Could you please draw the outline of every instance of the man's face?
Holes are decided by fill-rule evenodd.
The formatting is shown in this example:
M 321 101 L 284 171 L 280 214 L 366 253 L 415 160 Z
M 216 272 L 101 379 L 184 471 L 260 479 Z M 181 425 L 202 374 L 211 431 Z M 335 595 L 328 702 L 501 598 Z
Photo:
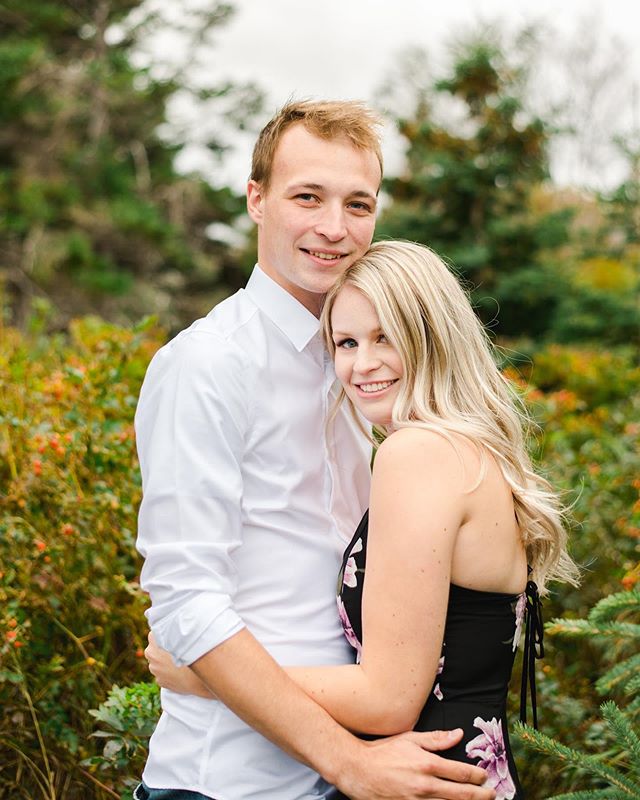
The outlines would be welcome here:
M 323 297 L 342 272 L 367 250 L 371 242 L 375 224 L 376 199 L 381 179 L 381 168 L 373 151 L 357 149 L 345 138 L 323 140 L 308 132 L 302 124 L 294 124 L 283 134 L 275 153 L 270 184 L 266 192 L 254 181 L 249 182 L 247 194 L 249 215 L 258 226 L 258 262 L 263 270 L 314 314 L 319 315 Z

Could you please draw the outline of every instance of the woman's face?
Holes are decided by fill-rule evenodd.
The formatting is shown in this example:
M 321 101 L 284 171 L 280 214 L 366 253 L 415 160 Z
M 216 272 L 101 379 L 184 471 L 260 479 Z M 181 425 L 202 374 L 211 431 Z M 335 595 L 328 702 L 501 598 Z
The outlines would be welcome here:
M 335 366 L 336 374 L 351 401 L 367 420 L 376 425 L 387 426 L 391 423 L 393 406 L 399 390 L 400 380 L 403 376 L 403 366 L 398 352 L 387 340 L 380 327 L 380 322 L 371 302 L 358 290 L 347 283 L 338 293 L 331 312 L 332 339 L 335 345 Z

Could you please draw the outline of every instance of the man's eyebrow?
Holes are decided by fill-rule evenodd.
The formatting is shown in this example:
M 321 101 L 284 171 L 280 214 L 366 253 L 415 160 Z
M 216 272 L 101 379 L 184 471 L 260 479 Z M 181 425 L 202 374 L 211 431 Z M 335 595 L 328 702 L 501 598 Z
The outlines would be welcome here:
M 355 197 L 359 197 L 368 199 L 374 202 L 377 202 L 377 197 L 368 192 L 361 190 L 357 190 L 348 196 Z
M 298 184 L 294 184 L 288 188 L 291 191 L 304 189 L 306 190 L 319 191 L 323 191 L 325 187 L 323 185 L 315 183 L 300 183 Z

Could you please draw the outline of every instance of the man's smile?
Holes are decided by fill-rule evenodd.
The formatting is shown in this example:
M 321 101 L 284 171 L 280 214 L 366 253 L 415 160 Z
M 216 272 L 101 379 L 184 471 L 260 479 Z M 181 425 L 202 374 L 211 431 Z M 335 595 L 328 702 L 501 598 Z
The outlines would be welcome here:
M 315 258 L 325 261 L 337 261 L 343 258 L 347 255 L 346 253 L 334 252 L 323 250 L 317 250 L 305 248 L 299 248 L 304 252 L 309 255 Z

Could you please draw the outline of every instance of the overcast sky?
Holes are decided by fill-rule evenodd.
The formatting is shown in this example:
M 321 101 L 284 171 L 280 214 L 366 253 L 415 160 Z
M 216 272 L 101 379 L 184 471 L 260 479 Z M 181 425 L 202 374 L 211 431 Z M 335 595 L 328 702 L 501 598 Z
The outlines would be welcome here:
M 569 37 L 589 17 L 605 50 L 616 37 L 622 50 L 628 49 L 626 81 L 633 80 L 640 87 L 640 3 L 629 0 L 436 0 L 323 0 L 319 3 L 308 0 L 231 0 L 237 11 L 231 22 L 216 33 L 210 67 L 216 77 L 256 81 L 267 94 L 267 117 L 290 97 L 357 98 L 371 102 L 384 79 L 397 63 L 401 52 L 416 46 L 424 48 L 435 68 L 444 60 L 445 44 L 458 32 L 468 30 L 484 21 L 498 21 L 510 31 L 534 21 L 549 25 Z M 220 183 L 227 181 L 241 189 L 245 182 L 254 134 L 235 137 L 235 149 L 210 177 Z M 399 144 L 392 130 L 385 134 L 385 153 L 388 171 L 396 171 L 402 162 Z M 610 112 L 612 119 L 622 109 L 628 126 L 634 112 L 636 126 L 640 124 L 637 94 L 635 113 L 632 109 L 632 95 L 625 90 Z M 562 157 L 554 167 L 554 177 L 562 183 L 574 179 L 569 157 Z M 192 153 L 184 162 L 183 167 L 197 162 Z M 173 8 L 180 6 L 171 0 Z

